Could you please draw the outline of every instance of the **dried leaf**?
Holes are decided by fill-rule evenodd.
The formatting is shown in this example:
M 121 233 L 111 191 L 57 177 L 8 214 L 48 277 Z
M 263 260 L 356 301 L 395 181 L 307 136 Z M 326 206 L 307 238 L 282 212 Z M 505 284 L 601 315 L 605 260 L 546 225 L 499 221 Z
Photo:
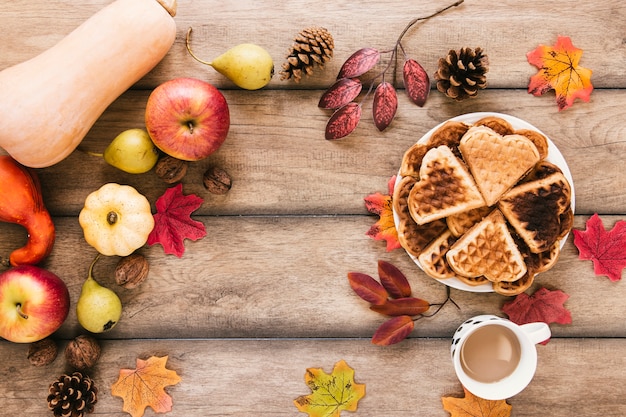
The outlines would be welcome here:
M 593 71 L 578 65 L 583 52 L 582 50 L 574 47 L 569 37 L 559 36 L 554 47 L 541 45 L 526 55 L 529 63 L 539 68 L 539 72 L 530 78 L 528 92 L 536 96 L 540 96 L 550 90 L 555 89 L 557 104 L 559 111 L 571 106 L 577 97 L 588 103 L 593 87 L 590 80 Z
M 392 297 L 397 298 L 410 297 L 412 292 L 410 284 L 404 274 L 394 265 L 384 260 L 378 260 L 378 273 L 382 285 Z
M 135 417 L 140 417 L 144 414 L 146 407 L 150 406 L 156 413 L 163 413 L 171 411 L 173 402 L 171 397 L 164 390 L 165 387 L 177 384 L 181 379 L 176 372 L 165 368 L 168 357 L 157 357 L 153 356 L 145 360 L 137 359 L 136 364 L 136 369 L 121 369 L 118 380 L 111 386 L 111 394 L 120 397 L 124 400 L 123 410 Z
M 349 78 L 338 79 L 331 87 L 326 90 L 320 99 L 318 107 L 326 109 L 337 109 L 353 101 L 360 93 L 362 89 L 362 85 L 361 80 Z
M 570 296 L 559 290 L 549 290 L 545 288 L 540 288 L 531 296 L 525 293 L 518 294 L 514 300 L 503 305 L 501 309 L 509 318 L 513 322 L 520 325 L 528 323 L 537 322 L 568 324 L 572 323 L 571 313 L 563 305 Z M 542 343 L 546 344 L 548 340 Z
M 378 63 L 380 59 L 380 53 L 377 49 L 371 48 L 361 48 L 353 54 L 345 61 L 340 70 L 337 79 L 346 78 L 355 78 L 366 73 Z
M 404 297 L 406 298 L 387 299 L 383 304 L 377 305 L 372 305 L 370 309 L 381 314 L 389 316 L 416 316 L 426 312 L 430 308 L 430 304 L 425 300 L 414 297 Z
M 442 397 L 443 408 L 450 413 L 451 417 L 510 417 L 512 408 L 505 400 L 487 400 L 477 397 L 464 388 L 465 398 L 447 397 Z
M 626 221 L 621 220 L 615 223 L 613 229 L 608 232 L 605 229 L 602 221 L 597 212 L 586 221 L 586 230 L 584 231 L 573 229 L 574 243 L 579 251 L 579 258 L 583 260 L 592 260 L 594 265 L 594 271 L 596 275 L 605 275 L 612 281 L 620 281 L 623 268 L 626 267 Z
M 206 229 L 202 222 L 191 220 L 190 214 L 202 205 L 203 199 L 193 194 L 185 196 L 182 191 L 182 185 L 180 182 L 177 186 L 168 188 L 163 195 L 156 200 L 156 204 L 157 213 L 154 215 L 155 225 L 146 242 L 150 245 L 158 243 L 162 245 L 165 253 L 182 257 L 185 251 L 184 242 L 185 239 L 198 240 L 206 235 Z
M 357 272 L 349 272 L 347 276 L 348 276 L 349 283 L 354 292 L 364 300 L 372 304 L 377 305 L 383 304 L 386 302 L 389 295 L 385 289 L 380 283 L 370 276 L 366 274 Z
M 365 384 L 359 384 L 354 381 L 354 371 L 343 359 L 335 364 L 331 374 L 326 374 L 321 368 L 307 368 L 305 376 L 305 382 L 312 392 L 311 394 L 299 397 L 294 400 L 294 404 L 300 412 L 306 413 L 311 417 L 339 417 L 342 410 L 351 411 L 356 411 L 358 406 L 358 401 L 365 396 Z
M 379 131 L 385 130 L 394 119 L 398 105 L 398 101 L 395 88 L 389 82 L 381 82 L 376 88 L 373 101 L 373 117 L 375 124 Z
M 389 194 L 385 195 L 378 193 L 371 194 L 364 198 L 366 208 L 369 212 L 379 216 L 379 220 L 373 225 L 369 229 L 366 234 L 376 240 L 383 240 L 387 241 L 386 250 L 388 252 L 401 247 L 398 237 L 393 217 L 392 198 L 396 176 L 392 176 L 388 183 Z
M 410 316 L 405 315 L 391 318 L 385 322 L 377 329 L 372 338 L 372 343 L 381 346 L 386 346 L 398 343 L 405 339 L 414 330 L 414 321 Z
M 340 108 L 333 113 L 326 126 L 325 137 L 328 140 L 333 140 L 342 138 L 353 132 L 356 128 L 360 120 L 362 108 L 359 104 L 352 102 L 343 107 Z
M 403 71 L 404 83 L 408 97 L 416 104 L 421 107 L 424 106 L 430 91 L 430 83 L 429 76 L 421 65 L 416 61 L 412 59 L 407 59 L 404 64 Z

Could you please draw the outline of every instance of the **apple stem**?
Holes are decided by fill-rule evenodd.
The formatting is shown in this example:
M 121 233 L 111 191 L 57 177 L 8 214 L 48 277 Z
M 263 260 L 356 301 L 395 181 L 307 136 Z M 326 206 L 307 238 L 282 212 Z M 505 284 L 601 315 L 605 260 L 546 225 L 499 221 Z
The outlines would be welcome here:
M 203 64 L 211 66 L 213 64 L 210 62 L 208 62 L 201 59 L 196 56 L 191 49 L 190 42 L 190 35 L 192 31 L 192 27 L 189 27 L 186 37 L 186 48 L 189 53 L 194 59 Z
M 24 319 L 28 319 L 28 315 L 27 315 L 22 311 L 21 307 L 22 307 L 21 303 L 16 304 L 17 312 L 20 316 L 20 317 Z

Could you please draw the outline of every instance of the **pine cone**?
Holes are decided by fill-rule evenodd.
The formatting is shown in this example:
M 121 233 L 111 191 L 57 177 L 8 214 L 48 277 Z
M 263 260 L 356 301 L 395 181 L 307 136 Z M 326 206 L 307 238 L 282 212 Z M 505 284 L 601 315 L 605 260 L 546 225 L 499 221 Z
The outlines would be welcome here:
M 460 101 L 466 98 L 476 96 L 478 90 L 486 88 L 486 75 L 489 64 L 487 55 L 484 54 L 482 48 L 478 47 L 474 50 L 467 48 L 462 48 L 460 51 L 450 50 L 446 58 L 439 58 L 438 69 L 434 76 L 437 82 L 437 89 L 445 95 L 458 101 Z
M 332 35 L 325 28 L 319 27 L 310 27 L 301 31 L 296 37 L 287 57 L 287 61 L 282 65 L 281 80 L 293 78 L 296 83 L 300 81 L 303 74 L 310 75 L 312 74 L 314 66 L 317 65 L 322 69 L 324 64 L 330 60 L 333 54 L 334 43 Z
M 49 394 L 47 398 L 49 409 L 52 410 L 55 417 L 83 417 L 85 413 L 92 413 L 94 410 L 94 405 L 97 401 L 97 389 L 92 379 L 86 375 L 84 376 L 79 372 L 75 372 L 71 375 L 61 375 L 58 380 L 51 384 L 49 388 Z

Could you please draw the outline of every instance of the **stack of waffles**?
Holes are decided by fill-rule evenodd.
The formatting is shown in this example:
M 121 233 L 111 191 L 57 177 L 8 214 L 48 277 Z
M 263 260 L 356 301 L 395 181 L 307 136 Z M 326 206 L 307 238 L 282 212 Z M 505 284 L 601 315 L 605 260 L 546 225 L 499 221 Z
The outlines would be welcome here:
M 396 214 L 399 241 L 406 251 L 417 259 L 423 270 L 431 277 L 442 280 L 454 277 L 466 284 L 473 286 L 491 283 L 495 292 L 508 296 L 520 294 L 531 286 L 536 275 L 552 268 L 560 252 L 560 242 L 571 229 L 573 223 L 572 192 L 570 185 L 559 167 L 547 161 L 548 142 L 546 137 L 534 130 L 514 129 L 508 121 L 490 115 L 471 124 L 455 121 L 447 121 L 426 140 L 418 142 L 405 152 L 393 197 L 393 207 Z

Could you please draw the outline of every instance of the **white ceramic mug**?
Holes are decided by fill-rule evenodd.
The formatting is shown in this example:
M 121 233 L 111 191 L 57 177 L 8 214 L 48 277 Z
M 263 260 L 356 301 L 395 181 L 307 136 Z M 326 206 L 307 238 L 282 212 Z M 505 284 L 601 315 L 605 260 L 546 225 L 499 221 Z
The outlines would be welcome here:
M 459 326 L 453 337 L 451 348 L 451 354 L 456 374 L 463 386 L 474 395 L 487 400 L 500 400 L 509 398 L 521 392 L 530 382 L 535 374 L 537 363 L 536 344 L 549 339 L 551 335 L 549 326 L 545 323 L 540 322 L 518 325 L 506 319 L 493 315 L 480 315 L 469 319 Z

